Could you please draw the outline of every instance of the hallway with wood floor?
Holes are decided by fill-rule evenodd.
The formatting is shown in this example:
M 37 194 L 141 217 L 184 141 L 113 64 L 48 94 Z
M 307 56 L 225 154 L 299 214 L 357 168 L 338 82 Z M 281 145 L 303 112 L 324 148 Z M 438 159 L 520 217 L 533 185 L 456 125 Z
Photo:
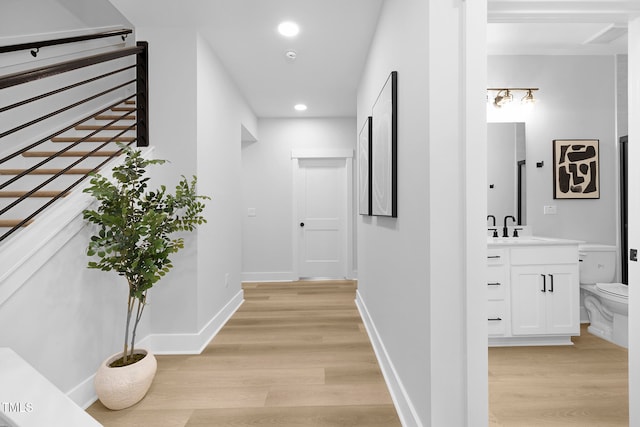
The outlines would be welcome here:
M 330 426 L 395 427 L 400 423 L 365 329 L 354 302 L 356 283 L 352 281 L 327 281 L 323 282 L 249 283 L 243 285 L 245 302 L 200 355 L 158 356 L 158 373 L 146 397 L 131 408 L 113 412 L 97 401 L 86 411 L 106 427 L 164 427 L 229 426 L 326 427 Z

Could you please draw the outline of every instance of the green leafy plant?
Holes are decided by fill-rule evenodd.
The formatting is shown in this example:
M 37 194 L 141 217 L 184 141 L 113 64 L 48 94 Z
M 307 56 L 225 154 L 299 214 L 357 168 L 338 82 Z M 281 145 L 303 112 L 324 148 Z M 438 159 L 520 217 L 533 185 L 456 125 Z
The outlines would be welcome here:
M 115 271 L 127 279 L 129 287 L 123 357 L 118 365 L 122 366 L 135 363 L 134 352 L 136 332 L 146 304 L 148 290 L 174 267 L 169 257 L 184 247 L 183 237 L 174 237 L 176 232 L 191 231 L 207 221 L 201 214 L 205 207 L 204 203 L 209 197 L 196 195 L 196 176 L 189 182 L 183 175 L 173 194 L 168 193 L 164 185 L 154 191 L 147 191 L 148 177 L 146 173 L 147 166 L 163 164 L 165 160 L 143 158 L 140 151 L 122 146 L 126 157 L 122 164 L 113 168 L 113 181 L 101 175 L 94 175 L 85 191 L 97 199 L 97 208 L 83 211 L 83 218 L 97 226 L 97 232 L 90 239 L 87 254 L 94 259 L 88 262 L 88 267 L 105 271 Z

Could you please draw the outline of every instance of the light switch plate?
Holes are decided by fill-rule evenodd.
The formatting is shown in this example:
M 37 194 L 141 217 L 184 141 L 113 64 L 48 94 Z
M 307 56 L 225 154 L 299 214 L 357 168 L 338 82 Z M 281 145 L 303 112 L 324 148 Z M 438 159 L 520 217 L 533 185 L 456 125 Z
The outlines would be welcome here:
M 557 214 L 557 206 L 553 205 L 548 205 L 550 206 L 544 206 L 544 214 L 547 215 L 553 215 Z

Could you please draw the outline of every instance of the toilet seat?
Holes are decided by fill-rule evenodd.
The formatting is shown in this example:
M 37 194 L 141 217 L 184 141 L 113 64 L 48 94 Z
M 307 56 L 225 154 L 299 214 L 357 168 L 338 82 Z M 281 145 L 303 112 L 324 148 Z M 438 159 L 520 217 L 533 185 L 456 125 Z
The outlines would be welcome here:
M 628 286 L 624 284 L 620 283 L 596 283 L 596 288 L 600 291 L 607 294 L 626 299 L 628 299 Z

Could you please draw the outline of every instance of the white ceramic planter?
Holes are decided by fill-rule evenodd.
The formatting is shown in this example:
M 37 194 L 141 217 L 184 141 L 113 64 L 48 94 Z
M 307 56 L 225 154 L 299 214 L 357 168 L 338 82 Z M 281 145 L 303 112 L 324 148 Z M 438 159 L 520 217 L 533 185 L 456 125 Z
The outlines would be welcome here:
M 114 410 L 119 410 L 132 406 L 141 400 L 147 392 L 154 378 L 157 367 L 157 362 L 153 354 L 146 350 L 138 349 L 133 352 L 136 354 L 147 354 L 144 358 L 134 364 L 122 367 L 112 368 L 108 365 L 122 356 L 122 352 L 113 355 L 106 359 L 100 366 L 94 378 L 94 384 L 98 398 L 107 408 Z

